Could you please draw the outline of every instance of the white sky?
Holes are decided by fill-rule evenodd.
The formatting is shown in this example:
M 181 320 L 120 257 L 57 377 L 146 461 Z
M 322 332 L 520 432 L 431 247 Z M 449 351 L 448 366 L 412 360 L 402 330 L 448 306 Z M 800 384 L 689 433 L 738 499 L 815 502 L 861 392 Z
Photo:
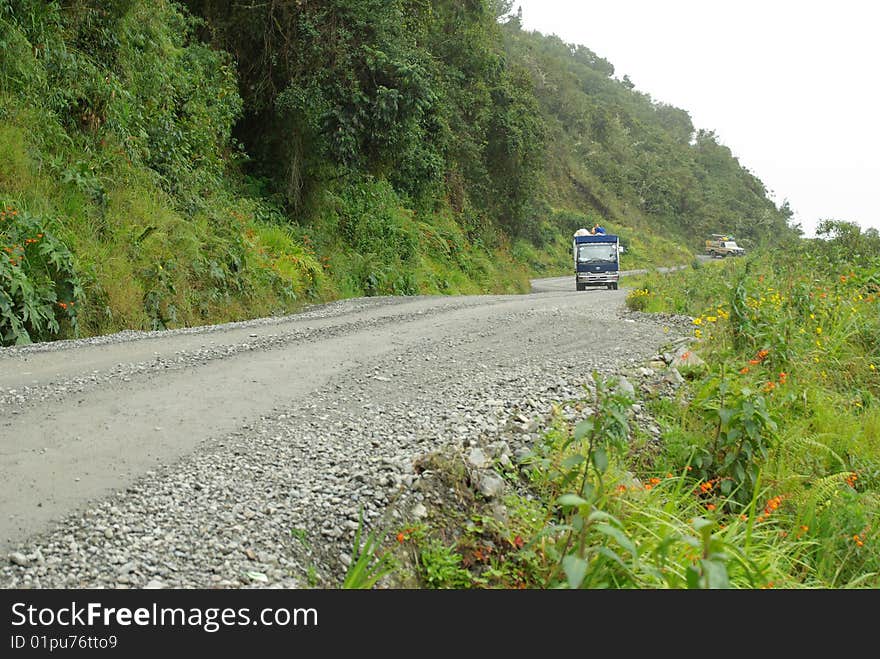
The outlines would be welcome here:
M 837 0 L 830 2 L 779 0 L 721 2 L 709 0 L 605 0 L 598 2 L 567 0 L 514 0 L 514 11 L 521 6 L 524 29 L 557 35 L 566 42 L 584 45 L 615 66 L 615 79 L 627 74 L 640 92 L 689 112 L 696 129 L 715 130 L 720 142 L 729 147 L 740 163 L 764 183 L 777 206 L 787 199 L 806 235 L 811 237 L 818 220 L 832 218 L 880 229 L 880 209 L 877 202 L 880 179 L 880 6 L 875 0 Z

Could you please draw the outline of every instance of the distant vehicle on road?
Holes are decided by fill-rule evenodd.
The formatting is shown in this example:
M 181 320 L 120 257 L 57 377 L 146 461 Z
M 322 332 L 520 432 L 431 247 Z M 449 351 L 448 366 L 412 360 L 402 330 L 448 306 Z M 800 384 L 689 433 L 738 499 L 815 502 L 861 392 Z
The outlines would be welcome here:
M 584 228 L 574 234 L 573 241 L 573 255 L 574 261 L 576 290 L 583 291 L 589 286 L 605 286 L 609 289 L 617 290 L 620 276 L 619 255 L 621 251 L 619 237 L 611 234 L 602 234 L 592 235 Z
M 741 256 L 745 254 L 745 249 L 737 245 L 732 236 L 723 234 L 712 234 L 710 238 L 705 241 L 706 251 L 709 256 L 722 258 L 729 256 Z

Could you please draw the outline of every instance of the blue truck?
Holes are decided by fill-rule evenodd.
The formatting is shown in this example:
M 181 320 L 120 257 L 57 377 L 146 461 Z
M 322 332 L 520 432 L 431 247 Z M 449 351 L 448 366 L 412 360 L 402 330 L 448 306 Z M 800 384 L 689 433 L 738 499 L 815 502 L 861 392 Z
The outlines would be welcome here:
M 576 291 L 583 291 L 589 286 L 604 286 L 612 290 L 617 290 L 620 274 L 619 258 L 620 250 L 620 243 L 618 235 L 606 234 L 591 234 L 582 229 L 575 233 L 573 239 L 573 256 L 574 260 Z

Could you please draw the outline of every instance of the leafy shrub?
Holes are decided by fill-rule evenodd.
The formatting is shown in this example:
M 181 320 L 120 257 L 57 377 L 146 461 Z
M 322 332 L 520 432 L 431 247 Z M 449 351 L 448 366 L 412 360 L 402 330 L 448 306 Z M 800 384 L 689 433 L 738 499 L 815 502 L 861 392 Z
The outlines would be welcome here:
M 47 227 L 47 222 L 11 204 L 0 201 L 0 290 L 0 345 L 22 344 L 56 338 L 64 325 L 69 326 L 75 335 L 78 330 L 77 318 L 78 306 L 83 300 L 82 286 L 74 266 L 73 256 L 67 248 Z

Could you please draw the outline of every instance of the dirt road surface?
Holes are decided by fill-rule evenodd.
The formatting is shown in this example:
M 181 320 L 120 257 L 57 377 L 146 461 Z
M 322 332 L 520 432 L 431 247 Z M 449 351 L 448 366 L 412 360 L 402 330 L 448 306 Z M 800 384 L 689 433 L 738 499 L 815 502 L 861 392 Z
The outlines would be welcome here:
M 629 317 L 624 307 L 626 289 L 574 291 L 573 277 L 534 280 L 532 294 L 458 297 L 436 296 L 355 299 L 319 306 L 291 316 L 163 332 L 135 332 L 0 350 L 0 587 L 259 587 L 332 583 L 344 565 L 361 509 L 368 522 L 379 518 L 396 488 L 412 483 L 412 457 L 445 443 L 486 441 L 501 435 L 510 416 L 539 414 L 555 399 L 572 399 L 581 393 L 580 383 L 592 370 L 609 371 L 649 359 L 669 337 L 661 323 Z

